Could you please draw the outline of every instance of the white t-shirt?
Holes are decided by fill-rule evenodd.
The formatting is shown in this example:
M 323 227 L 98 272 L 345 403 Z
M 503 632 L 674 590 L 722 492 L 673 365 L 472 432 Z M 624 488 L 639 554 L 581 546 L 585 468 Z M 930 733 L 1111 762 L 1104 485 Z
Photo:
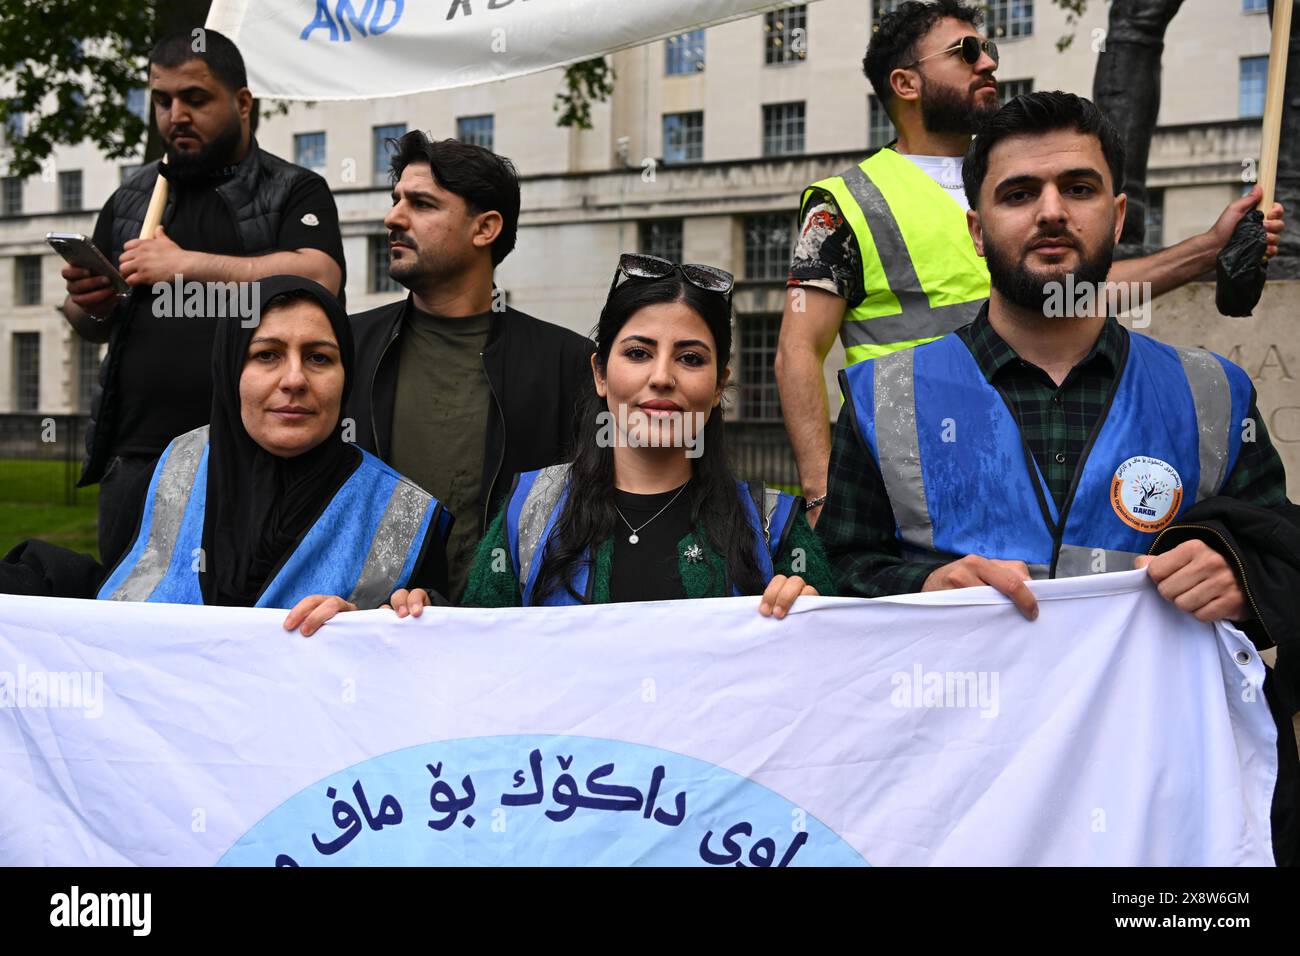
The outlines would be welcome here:
M 964 211 L 970 209 L 962 182 L 963 157 L 914 155 L 899 153 L 915 164 L 943 188 Z

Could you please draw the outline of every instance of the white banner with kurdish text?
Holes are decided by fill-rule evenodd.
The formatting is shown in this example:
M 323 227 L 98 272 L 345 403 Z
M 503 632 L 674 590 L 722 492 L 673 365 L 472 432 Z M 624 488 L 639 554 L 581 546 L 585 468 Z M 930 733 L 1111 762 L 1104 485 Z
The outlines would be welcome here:
M 1142 571 L 1035 583 L 1042 615 L 1031 624 L 989 588 L 878 600 L 802 599 L 784 622 L 759 617 L 754 598 L 549 609 L 427 609 L 422 619 L 398 620 L 386 610 L 341 615 L 310 639 L 283 631 L 281 612 L 0 596 L 0 865 L 670 864 L 675 865 L 1272 864 L 1268 811 L 1276 775 L 1276 734 L 1261 688 L 1265 668 L 1250 642 L 1233 627 L 1202 625 L 1161 600 Z
M 235 39 L 244 57 L 253 94 L 260 97 L 317 100 L 373 98 L 452 88 L 537 72 L 790 4 L 772 0 L 411 0 L 215 0 L 206 25 Z M 808 40 L 799 27 L 781 39 L 798 52 Z

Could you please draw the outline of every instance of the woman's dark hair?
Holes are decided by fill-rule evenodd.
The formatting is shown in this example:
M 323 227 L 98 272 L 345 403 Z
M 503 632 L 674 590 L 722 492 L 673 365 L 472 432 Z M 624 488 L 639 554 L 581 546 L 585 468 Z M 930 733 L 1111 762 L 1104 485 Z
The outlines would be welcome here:
M 1012 99 L 987 120 L 968 148 L 963 163 L 963 183 L 969 206 L 974 210 L 978 208 L 980 190 L 988 172 L 989 153 L 997 143 L 1011 135 L 1039 134 L 1068 129 L 1098 138 L 1104 158 L 1112 176 L 1114 195 L 1119 195 L 1124 184 L 1125 151 L 1122 139 L 1115 127 L 1091 101 L 1075 94 L 1058 91 L 1042 91 L 1023 94 Z
M 515 247 L 521 199 L 516 168 L 509 159 L 480 146 L 451 139 L 432 141 L 421 130 L 411 130 L 399 138 L 386 141 L 393 150 L 390 161 L 390 173 L 393 183 L 397 183 L 406 167 L 412 163 L 429 164 L 435 183 L 464 200 L 471 216 L 494 210 L 502 216 L 502 229 L 490 248 L 493 264 L 498 266 Z
M 599 413 L 607 410 L 606 403 L 588 388 L 579 409 L 579 435 L 570 472 L 570 489 L 538 573 L 532 600 L 537 605 L 561 586 L 580 601 L 585 597 L 574 593 L 570 583 L 585 553 L 590 559 L 589 573 L 594 572 L 595 550 L 616 531 L 614 449 L 598 444 Z M 729 467 L 724 439 L 724 418 L 721 407 L 713 409 L 700 439 L 701 456 L 693 460 L 693 476 L 688 493 L 692 523 L 716 553 L 724 556 L 728 583 L 747 594 L 760 594 L 766 585 L 758 564 L 754 538 L 734 475 Z M 656 304 L 680 302 L 699 314 L 713 334 L 719 381 L 728 363 L 732 346 L 730 298 L 697 288 L 677 272 L 664 279 L 629 279 L 612 292 L 592 333 L 597 345 L 596 361 L 605 370 L 614 344 L 626 322 L 639 310 Z
M 906 0 L 892 12 L 879 16 L 862 63 L 864 74 L 870 82 L 882 106 L 887 110 L 894 95 L 889 78 L 895 69 L 904 68 L 917 61 L 917 48 L 920 42 L 941 19 L 957 19 L 978 28 L 984 18 L 982 9 L 966 5 L 958 0 Z

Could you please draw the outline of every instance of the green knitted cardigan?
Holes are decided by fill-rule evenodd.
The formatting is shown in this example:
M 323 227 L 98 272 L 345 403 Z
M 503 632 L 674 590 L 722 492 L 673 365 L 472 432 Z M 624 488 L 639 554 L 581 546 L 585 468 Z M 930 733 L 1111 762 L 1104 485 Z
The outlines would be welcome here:
M 461 604 L 468 607 L 517 607 L 522 605 L 522 593 L 513 568 L 505 526 L 506 502 L 478 545 Z M 835 575 L 819 539 L 802 513 L 798 513 L 780 555 L 774 563 L 775 573 L 790 576 L 798 574 L 821 595 L 836 595 Z M 688 598 L 726 597 L 724 558 L 711 548 L 703 536 L 691 531 L 678 542 L 679 559 L 678 566 L 683 589 Z M 609 586 L 614 540 L 611 536 L 596 549 L 593 604 L 610 603 Z M 703 557 L 697 562 L 688 561 L 684 553 L 692 545 L 698 545 Z

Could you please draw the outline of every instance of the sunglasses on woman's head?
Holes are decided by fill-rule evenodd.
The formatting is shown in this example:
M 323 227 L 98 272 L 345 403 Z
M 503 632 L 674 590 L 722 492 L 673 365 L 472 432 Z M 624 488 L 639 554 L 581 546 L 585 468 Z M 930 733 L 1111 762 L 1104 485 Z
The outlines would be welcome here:
M 610 288 L 610 295 L 617 286 L 620 275 L 641 279 L 663 279 L 679 270 L 687 281 L 703 290 L 729 296 L 734 286 L 734 278 L 731 273 L 711 266 L 699 264 L 678 264 L 657 256 L 638 253 L 623 253 L 620 257 Z
M 980 60 L 981 51 L 986 52 L 996 65 L 1000 61 L 996 43 L 990 39 L 981 41 L 979 37 L 974 35 L 967 35 L 958 43 L 946 49 L 930 54 L 915 61 L 913 66 L 932 58 L 958 52 L 963 61 L 970 65 L 976 64 Z

